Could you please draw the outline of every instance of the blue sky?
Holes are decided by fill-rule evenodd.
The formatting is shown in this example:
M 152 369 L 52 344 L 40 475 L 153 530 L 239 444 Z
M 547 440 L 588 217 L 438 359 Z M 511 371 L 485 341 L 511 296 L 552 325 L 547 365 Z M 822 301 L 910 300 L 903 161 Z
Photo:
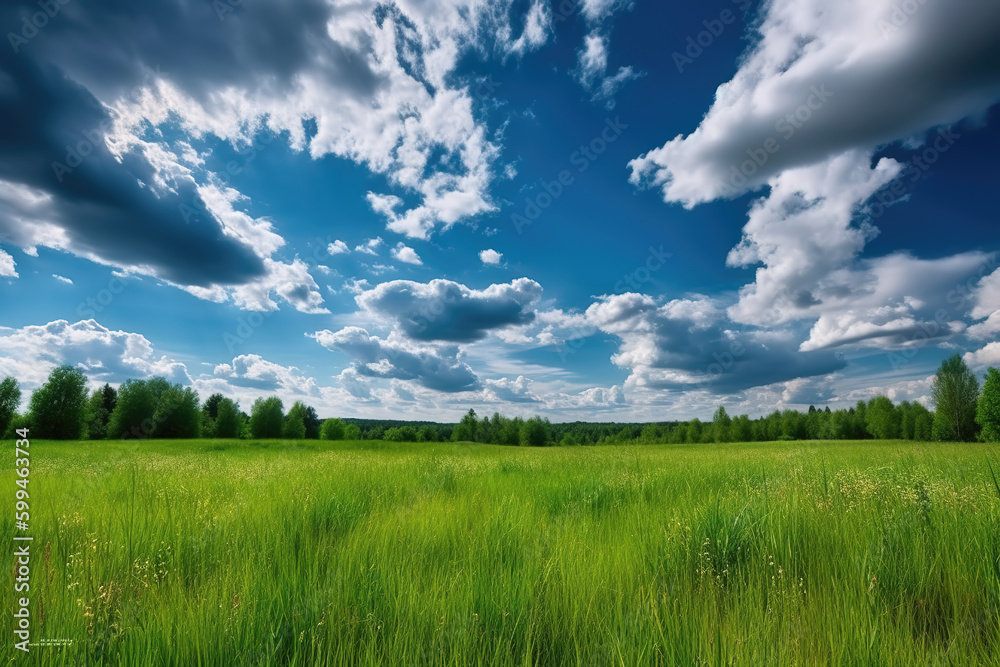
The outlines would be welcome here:
M 242 3 L 172 0 L 135 7 L 123 2 L 60 5 L 42 17 L 35 2 L 6 3 L 0 14 L 7 43 L 0 51 L 0 300 L 0 369 L 31 391 L 57 363 L 80 365 L 96 385 L 155 375 L 238 399 L 244 409 L 265 392 L 315 405 L 322 415 L 452 420 L 468 409 L 574 420 L 659 420 L 709 416 L 717 404 L 755 416 L 782 407 L 845 406 L 883 392 L 896 400 L 927 400 L 930 378 L 941 359 L 959 351 L 978 372 L 1000 362 L 1000 289 L 993 195 L 1000 136 L 1000 9 L 992 2 L 924 3 L 718 0 L 699 4 L 594 0 L 420 3 L 260 2 Z

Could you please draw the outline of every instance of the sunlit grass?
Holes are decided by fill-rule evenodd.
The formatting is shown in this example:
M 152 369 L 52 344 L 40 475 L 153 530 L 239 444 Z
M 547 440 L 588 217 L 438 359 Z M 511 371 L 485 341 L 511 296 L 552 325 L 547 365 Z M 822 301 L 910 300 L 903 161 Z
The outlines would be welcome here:
M 30 664 L 183 665 L 719 665 L 830 664 L 837 665 L 1000 664 L 1000 496 L 987 462 L 1000 471 L 996 446 L 905 442 L 795 443 L 530 449 L 441 444 L 132 441 L 32 444 L 33 639 L 73 639 L 70 648 L 34 648 Z M 10 511 L 1 524 L 8 544 L 15 531 Z M 3 650 L 14 657 L 12 638 Z

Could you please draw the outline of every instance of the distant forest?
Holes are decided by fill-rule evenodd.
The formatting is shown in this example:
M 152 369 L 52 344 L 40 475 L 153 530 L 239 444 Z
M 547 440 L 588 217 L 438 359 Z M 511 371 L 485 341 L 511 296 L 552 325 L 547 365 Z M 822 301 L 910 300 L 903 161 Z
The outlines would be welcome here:
M 754 419 L 745 414 L 732 417 L 719 405 L 711 421 L 660 421 L 645 423 L 552 423 L 538 416 L 526 419 L 495 414 L 481 417 L 472 409 L 457 423 L 341 418 L 320 419 L 314 408 L 296 400 L 286 412 L 280 397 L 258 397 L 247 414 L 234 400 L 217 393 L 202 402 L 196 391 L 159 377 L 143 380 L 127 380 L 116 389 L 108 384 L 88 394 L 86 377 L 80 369 L 62 365 L 52 370 L 46 382 L 32 393 L 25 412 L 18 412 L 22 396 L 17 380 L 9 376 L 0 383 L 0 433 L 10 439 L 27 427 L 33 439 L 201 438 L 371 440 L 402 442 L 473 442 L 502 445 L 593 445 L 627 443 L 705 443 L 792 440 L 847 440 L 880 439 L 971 441 L 1000 441 L 1000 370 L 988 368 L 983 387 L 958 354 L 943 362 L 932 385 L 933 412 L 918 402 L 902 401 L 898 405 L 882 394 L 843 410 L 810 406 L 807 412 L 785 409 Z

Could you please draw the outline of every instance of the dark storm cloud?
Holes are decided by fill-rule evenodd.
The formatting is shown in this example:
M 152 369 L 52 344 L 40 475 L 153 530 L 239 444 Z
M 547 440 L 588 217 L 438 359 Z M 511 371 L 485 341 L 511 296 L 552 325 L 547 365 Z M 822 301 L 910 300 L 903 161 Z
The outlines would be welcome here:
M 483 339 L 491 331 L 513 325 L 527 324 L 534 320 L 535 314 L 531 307 L 541 296 L 541 286 L 533 280 L 522 278 L 507 284 L 496 284 L 478 292 L 453 281 L 437 279 L 425 284 L 401 280 L 384 283 L 356 297 L 358 304 L 370 312 L 394 321 L 401 333 L 414 340 L 425 341 L 471 342 Z
M 103 106 L 86 90 L 52 66 L 41 66 L 0 48 L 0 181 L 27 187 L 18 195 L 0 193 L 0 238 L 22 246 L 35 245 L 39 225 L 51 224 L 63 229 L 66 238 L 59 243 L 74 252 L 118 265 L 151 267 L 157 276 L 185 285 L 242 284 L 264 273 L 264 265 L 252 248 L 224 234 L 221 224 L 210 218 L 187 222 L 179 211 L 182 204 L 205 207 L 190 180 L 178 180 L 174 192 L 151 190 L 158 176 L 147 160 L 128 154 L 120 164 L 104 144 L 102 128 L 108 128 L 109 119 Z

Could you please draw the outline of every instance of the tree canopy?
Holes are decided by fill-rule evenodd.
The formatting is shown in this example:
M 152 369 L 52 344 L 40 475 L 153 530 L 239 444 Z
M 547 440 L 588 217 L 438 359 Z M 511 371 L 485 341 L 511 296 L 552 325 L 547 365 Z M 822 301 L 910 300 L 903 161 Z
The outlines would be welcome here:
M 977 404 L 976 421 L 981 428 L 981 439 L 987 442 L 1000 442 L 1000 371 L 996 368 L 990 367 L 987 372 L 982 391 Z
M 958 353 L 942 362 L 933 382 L 931 392 L 936 411 L 933 426 L 933 435 L 936 440 L 959 441 L 971 441 L 976 437 L 977 425 L 975 421 L 979 387 L 976 377 Z
M 87 397 L 86 385 L 87 379 L 80 369 L 65 365 L 53 368 L 46 382 L 33 393 L 29 405 L 31 433 L 34 438 L 63 439 L 78 439 L 83 437 Z

